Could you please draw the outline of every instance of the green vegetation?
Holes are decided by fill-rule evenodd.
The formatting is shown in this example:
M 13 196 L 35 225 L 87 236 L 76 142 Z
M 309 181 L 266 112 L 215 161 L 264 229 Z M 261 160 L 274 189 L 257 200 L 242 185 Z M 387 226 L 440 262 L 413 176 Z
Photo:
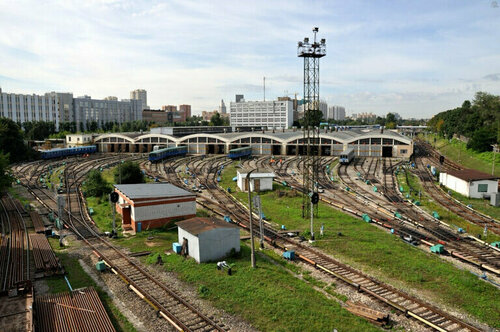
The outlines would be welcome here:
M 0 192 L 9 187 L 10 187 L 13 179 L 12 178 L 8 172 L 9 160 L 9 154 L 5 154 L 1 152 L 0 153 Z
M 133 326 L 114 304 L 112 298 L 98 286 L 93 280 L 83 269 L 76 257 L 72 256 L 64 249 L 59 248 L 58 240 L 54 239 L 50 239 L 51 245 L 55 251 L 57 256 L 60 260 L 67 274 L 67 277 L 73 289 L 91 286 L 95 288 L 98 294 L 113 325 L 117 331 L 130 332 L 135 332 L 136 330 Z M 67 284 L 62 276 L 54 276 L 45 279 L 50 293 L 56 293 L 69 291 Z
M 88 208 L 92 208 L 94 212 L 92 216 L 95 222 L 97 227 L 102 231 L 112 231 L 113 214 L 109 199 L 107 195 L 101 197 L 86 197 L 87 204 Z M 119 234 L 122 232 L 121 226 L 121 215 L 116 212 L 116 227 Z
M 403 242 L 399 238 L 358 219 L 345 214 L 322 203 L 319 206 L 319 217 L 315 219 L 315 233 L 319 234 L 320 225 L 324 223 L 325 235 L 316 241 L 315 245 L 330 254 L 340 258 L 344 261 L 398 287 L 411 287 L 451 306 L 458 307 L 475 316 L 494 327 L 500 327 L 500 304 L 496 299 L 500 294 L 499 290 L 466 271 L 458 269 L 451 264 L 430 253 L 424 252 Z M 310 221 L 301 218 L 302 196 L 275 183 L 273 192 L 260 192 L 264 212 L 267 218 L 278 225 L 283 224 L 289 229 L 308 230 Z M 225 188 L 229 187 L 237 198 L 246 203 L 246 193 L 240 192 L 231 180 L 236 171 L 233 163 L 225 168 L 222 177 L 221 186 Z
M 100 171 L 98 170 L 91 170 L 86 176 L 85 183 L 83 186 L 83 190 L 86 194 L 86 196 L 101 197 L 104 195 L 108 194 L 112 191 L 112 187 L 104 180 Z
M 500 221 L 500 207 L 495 207 L 491 205 L 489 200 L 481 199 L 469 198 L 451 190 L 450 189 L 451 196 L 465 204 L 468 205 L 470 204 L 472 208 L 483 213 L 488 215 Z
M 271 251 L 264 251 L 265 257 L 257 255 L 257 270 L 250 267 L 250 254 L 248 246 L 243 244 L 239 255 L 226 259 L 229 264 L 233 264 L 233 276 L 228 276 L 225 272 L 216 270 L 216 263 L 197 264 L 193 259 L 186 259 L 176 254 L 165 254 L 165 248 L 171 248 L 171 243 L 177 240 L 177 232 L 173 230 L 168 232 L 144 232 L 130 238 L 123 238 L 115 241 L 133 251 L 151 250 L 152 254 L 143 261 L 153 264 L 157 261 L 157 256 L 161 255 L 165 270 L 174 272 L 183 280 L 197 287 L 200 297 L 210 300 L 213 304 L 231 314 L 236 314 L 248 321 L 258 329 L 273 331 L 330 331 L 335 328 L 341 331 L 374 331 L 379 330 L 367 322 L 351 314 L 334 301 L 312 288 L 308 281 L 299 279 L 290 273 L 288 267 L 292 266 L 291 272 L 296 271 L 297 267 L 284 261 Z M 328 287 L 323 283 L 315 281 L 313 286 Z
M 144 174 L 142 172 L 138 163 L 130 161 L 126 161 L 119 166 L 115 167 L 114 174 L 114 179 L 115 183 L 125 184 L 129 184 L 144 183 L 146 182 Z
M 478 152 L 491 151 L 492 149 L 490 145 L 500 142 L 500 97 L 483 92 L 477 92 L 472 103 L 466 100 L 460 107 L 437 114 L 427 123 L 433 131 L 443 137 L 451 139 L 454 134 L 462 135 L 470 139 L 466 147 Z
M 492 232 L 488 232 L 488 237 L 483 237 L 483 227 L 471 223 L 449 211 L 439 203 L 434 201 L 423 188 L 418 177 L 408 172 L 408 182 L 404 171 L 400 171 L 397 176 L 398 184 L 403 187 L 403 195 L 410 195 L 410 199 L 420 201 L 422 209 L 429 213 L 436 211 L 441 217 L 441 221 L 442 221 L 450 225 L 456 229 L 461 228 L 468 232 L 470 234 L 476 236 L 480 235 L 483 240 L 490 242 L 500 240 L 500 237 Z M 409 191 L 410 186 L 413 190 L 410 194 Z M 418 195 L 420 191 L 421 195 Z
M 0 152 L 4 153 L 9 155 L 9 159 L 11 163 L 21 161 L 26 159 L 31 156 L 31 150 L 24 144 L 23 135 L 21 129 L 17 123 L 11 120 L 6 118 L 0 117 Z
M 480 153 L 471 149 L 467 149 L 465 143 L 457 139 L 448 140 L 433 134 L 430 134 L 426 136 L 421 135 L 420 138 L 427 140 L 442 154 L 447 158 L 467 168 L 475 169 L 491 175 L 492 165 L 494 157 L 494 153 L 490 151 Z M 495 175 L 500 176 L 500 153 L 497 153 L 495 160 Z

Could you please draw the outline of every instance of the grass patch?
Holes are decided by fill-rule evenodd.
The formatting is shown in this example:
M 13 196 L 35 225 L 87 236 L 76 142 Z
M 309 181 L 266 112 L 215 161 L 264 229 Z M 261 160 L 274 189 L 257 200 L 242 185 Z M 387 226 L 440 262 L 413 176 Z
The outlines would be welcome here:
M 164 263 L 163 268 L 168 271 L 175 271 L 180 279 L 196 286 L 200 297 L 210 300 L 213 304 L 231 314 L 237 314 L 253 324 L 257 329 L 275 331 L 330 331 L 334 329 L 354 331 L 374 331 L 379 330 L 367 322 L 351 314 L 340 306 L 336 301 L 329 299 L 323 294 L 313 289 L 309 283 L 293 276 L 282 268 L 295 265 L 286 262 L 269 251 L 264 252 L 267 258 L 256 255 L 257 269 L 252 269 L 250 265 L 250 251 L 247 245 L 242 244 L 242 253 L 237 257 L 227 258 L 226 261 L 233 266 L 233 275 L 229 276 L 224 272 L 216 270 L 216 263 L 208 263 L 198 264 L 192 259 L 187 259 L 175 254 L 165 255 L 165 248 L 171 248 L 171 243 L 177 240 L 177 234 L 175 230 L 164 232 L 159 231 L 151 234 L 139 234 L 133 238 L 123 238 L 115 241 L 121 245 L 127 247 L 134 251 L 151 250 L 153 254 L 142 260 L 153 265 L 160 254 Z M 326 287 L 324 283 L 314 280 L 314 284 L 320 287 Z M 151 242 L 159 245 L 150 248 Z M 151 240 L 147 239 L 152 236 Z
M 493 158 L 493 152 L 485 152 L 479 153 L 467 148 L 465 143 L 457 139 L 448 140 L 433 134 L 429 134 L 426 136 L 420 133 L 419 137 L 429 142 L 442 154 L 447 158 L 462 165 L 467 168 L 475 169 L 491 175 Z M 497 153 L 495 164 L 495 175 L 500 177 L 500 154 Z M 434 143 L 434 138 L 437 141 Z
M 113 215 L 112 208 L 109 201 L 108 197 L 104 196 L 105 197 L 86 197 L 87 205 L 88 208 L 92 208 L 94 210 L 94 214 L 92 216 L 98 228 L 102 231 L 112 231 Z M 121 225 L 122 223 L 120 214 L 116 213 L 116 223 L 117 231 L 120 233 L 122 229 Z
M 53 238 L 50 242 L 55 251 L 57 256 L 63 265 L 67 274 L 67 277 L 70 282 L 73 289 L 91 286 L 95 288 L 113 325 L 117 331 L 130 332 L 135 332 L 136 330 L 133 326 L 114 304 L 112 299 L 109 295 L 96 285 L 92 278 L 85 272 L 76 258 L 69 255 L 66 251 L 60 250 L 58 241 L 54 244 Z M 53 276 L 45 279 L 51 293 L 68 292 L 69 290 L 63 276 Z
M 500 304 L 497 300 L 500 293 L 498 289 L 480 280 L 469 272 L 457 269 L 450 263 L 444 261 L 435 255 L 408 245 L 397 237 L 321 203 L 319 203 L 319 217 L 315 219 L 315 231 L 318 235 L 321 224 L 325 227 L 324 236 L 316 241 L 315 245 L 328 253 L 340 257 L 349 264 L 375 274 L 378 278 L 403 286 L 408 286 L 425 293 L 451 306 L 460 308 L 473 315 L 491 326 L 500 327 Z M 274 184 L 275 191 L 260 193 L 265 215 L 272 221 L 279 225 L 284 224 L 287 228 L 305 231 L 309 229 L 309 220 L 301 218 L 302 195 L 293 195 L 290 189 Z M 235 172 L 234 163 L 225 167 L 220 185 L 224 188 L 230 187 L 237 198 L 246 203 L 246 193 L 236 191 L 236 186 L 231 180 Z
M 403 187 L 405 198 L 408 193 L 410 199 L 418 200 L 421 204 L 421 208 L 429 213 L 435 211 L 441 216 L 441 220 L 458 230 L 458 228 L 462 228 L 470 234 L 476 236 L 480 235 L 483 240 L 490 242 L 500 240 L 500 236 L 492 232 L 488 232 L 488 236 L 484 237 L 483 232 L 483 227 L 474 224 L 460 217 L 447 209 L 437 202 L 424 190 L 419 178 L 415 175 L 407 171 L 408 177 L 407 179 L 405 175 L 406 170 L 401 170 L 397 176 L 398 184 Z M 409 190 L 410 185 L 413 190 L 410 194 Z M 419 196 L 419 190 L 421 194 Z
M 461 202 L 466 205 L 471 205 L 473 209 L 488 215 L 500 221 L 500 207 L 495 207 L 490 204 L 489 200 L 483 199 L 469 198 L 458 193 L 452 190 L 449 190 L 450 195 Z M 500 158 L 500 153 L 499 156 Z

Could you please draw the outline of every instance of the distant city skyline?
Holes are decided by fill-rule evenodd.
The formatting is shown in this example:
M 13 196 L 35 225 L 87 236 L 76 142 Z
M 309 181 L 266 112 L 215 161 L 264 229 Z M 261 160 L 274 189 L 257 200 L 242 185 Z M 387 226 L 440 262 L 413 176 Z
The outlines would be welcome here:
M 296 55 L 296 43 L 306 37 L 312 37 L 311 27 L 319 26 L 319 38 L 326 38 L 327 56 L 320 61 L 320 97 L 330 105 L 343 105 L 347 114 L 370 112 L 383 116 L 390 112 L 398 113 L 405 118 L 430 118 L 433 114 L 460 106 L 465 99 L 472 100 L 478 90 L 500 95 L 500 9 L 487 0 L 389 2 L 385 1 L 271 1 L 236 2 L 226 1 L 146 1 L 136 2 L 131 0 L 42 2 L 32 1 L 9 2 L 0 0 L 0 50 L 2 57 L 0 64 L 0 87 L 6 92 L 25 94 L 43 94 L 50 91 L 71 92 L 76 96 L 90 95 L 99 100 L 111 95 L 125 100 L 132 86 L 147 90 L 148 103 L 153 110 L 167 104 L 191 104 L 193 116 L 218 108 L 222 98 L 228 104 L 233 101 L 236 94 L 244 94 L 247 100 L 263 100 L 262 78 L 266 76 L 266 101 L 285 95 L 302 95 L 302 61 Z

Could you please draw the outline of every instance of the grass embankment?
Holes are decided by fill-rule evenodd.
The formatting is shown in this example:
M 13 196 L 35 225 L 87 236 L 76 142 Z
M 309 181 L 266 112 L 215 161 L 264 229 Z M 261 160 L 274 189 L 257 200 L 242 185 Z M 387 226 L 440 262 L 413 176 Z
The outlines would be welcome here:
M 429 142 L 442 154 L 447 158 L 467 168 L 475 169 L 491 175 L 493 156 L 493 152 L 485 152 L 479 153 L 467 148 L 465 143 L 457 139 L 448 140 L 433 134 L 429 134 L 426 136 L 422 134 L 419 137 Z M 495 175 L 500 177 L 500 153 L 497 153 L 495 160 Z M 437 141 L 434 143 L 434 138 Z
M 114 304 L 111 297 L 99 287 L 96 284 L 93 280 L 83 269 L 76 257 L 68 254 L 67 250 L 59 248 L 59 242 L 55 239 L 48 239 L 57 256 L 64 267 L 68 279 L 73 289 L 91 286 L 95 288 L 113 325 L 117 331 L 130 332 L 135 332 L 136 330 L 132 324 L 127 319 Z M 69 289 L 63 276 L 54 276 L 45 279 L 50 293 L 68 292 Z M 77 242 L 72 242 L 71 245 L 77 245 Z
M 500 207 L 495 207 L 491 205 L 489 200 L 483 199 L 468 198 L 454 191 L 450 190 L 451 196 L 458 200 L 467 205 L 471 205 L 473 209 L 479 211 L 492 217 L 496 219 L 496 220 L 500 220 Z M 500 153 L 499 156 L 500 158 Z
M 177 230 L 164 232 L 160 230 L 140 233 L 133 237 L 115 240 L 121 245 L 129 248 L 133 251 L 151 250 L 152 254 L 143 261 L 153 264 L 160 254 L 164 263 L 163 268 L 168 271 L 174 271 L 180 279 L 198 287 L 199 296 L 209 300 L 216 306 L 231 314 L 239 315 L 259 329 L 267 331 L 330 331 L 335 328 L 341 331 L 372 331 L 379 330 L 367 322 L 351 314 L 340 306 L 338 302 L 313 289 L 313 285 L 331 293 L 334 286 L 315 281 L 305 272 L 303 276 L 305 280 L 301 280 L 290 274 L 290 271 L 298 272 L 297 266 L 285 262 L 271 252 L 265 252 L 267 260 L 257 254 L 257 270 L 250 267 L 250 250 L 246 244 L 242 244 L 240 256 L 226 259 L 229 264 L 233 265 L 233 276 L 228 276 L 225 272 L 217 271 L 215 263 L 198 264 L 192 259 L 185 259 L 176 254 L 165 255 L 165 248 L 171 248 L 172 242 L 177 242 Z M 313 283 L 306 280 L 311 279 Z
M 315 219 L 315 234 L 319 235 L 320 224 L 324 224 L 326 234 L 314 244 L 327 252 L 358 268 L 369 272 L 381 279 L 392 283 L 399 287 L 410 287 L 450 306 L 460 308 L 478 318 L 491 326 L 500 327 L 500 304 L 498 300 L 500 293 L 498 289 L 480 280 L 471 273 L 457 268 L 433 254 L 422 251 L 405 243 L 397 237 L 355 218 L 334 209 L 324 204 L 319 204 L 319 217 Z M 260 193 L 265 215 L 275 223 L 285 225 L 290 229 L 297 229 L 305 231 L 309 230 L 309 220 L 301 218 L 302 197 L 283 187 L 275 184 L 275 191 Z M 236 184 L 231 180 L 236 170 L 233 163 L 223 170 L 221 185 L 224 188 L 230 187 L 237 198 L 246 203 L 246 194 L 236 191 Z
M 423 188 L 417 176 L 408 172 L 408 182 L 404 171 L 400 171 L 397 176 L 398 184 L 403 187 L 403 195 L 411 194 L 410 198 L 421 202 L 421 208 L 430 213 L 436 211 L 441 217 L 441 221 L 445 222 L 456 229 L 461 228 L 471 235 L 477 236 L 479 235 L 484 241 L 491 242 L 500 240 L 500 237 L 492 232 L 488 232 L 487 238 L 483 236 L 483 227 L 474 224 L 465 220 L 452 212 L 449 211 L 440 204 L 434 201 L 434 200 Z M 410 194 L 409 191 L 410 185 L 413 190 Z M 421 194 L 419 197 L 419 190 Z

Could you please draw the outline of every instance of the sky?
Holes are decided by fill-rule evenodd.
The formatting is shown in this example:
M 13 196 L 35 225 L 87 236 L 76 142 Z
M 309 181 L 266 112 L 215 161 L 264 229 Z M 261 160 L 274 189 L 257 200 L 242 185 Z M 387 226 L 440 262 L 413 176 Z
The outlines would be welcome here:
M 157 109 L 164 105 L 191 104 L 193 114 L 216 109 L 223 98 L 228 107 L 237 94 L 244 94 L 246 100 L 263 100 L 263 77 L 266 76 L 266 99 L 303 93 L 303 60 L 297 57 L 297 41 L 313 36 L 312 27 L 319 27 L 318 38 L 326 38 L 327 54 L 320 62 L 320 97 L 332 105 L 343 105 L 348 113 L 372 112 L 380 116 L 394 111 L 406 118 L 429 118 L 436 113 L 460 106 L 464 100 L 472 100 L 478 90 L 500 95 L 500 1 L 485 0 L 359 1 L 278 1 L 195 1 L 185 0 L 151 1 L 118 0 L 12 1 L 0 0 L 0 86 L 3 92 L 42 94 L 49 91 L 73 92 L 75 96 L 89 95 L 98 100 L 110 95 L 128 99 L 130 91 L 138 88 L 147 89 L 149 107 Z

